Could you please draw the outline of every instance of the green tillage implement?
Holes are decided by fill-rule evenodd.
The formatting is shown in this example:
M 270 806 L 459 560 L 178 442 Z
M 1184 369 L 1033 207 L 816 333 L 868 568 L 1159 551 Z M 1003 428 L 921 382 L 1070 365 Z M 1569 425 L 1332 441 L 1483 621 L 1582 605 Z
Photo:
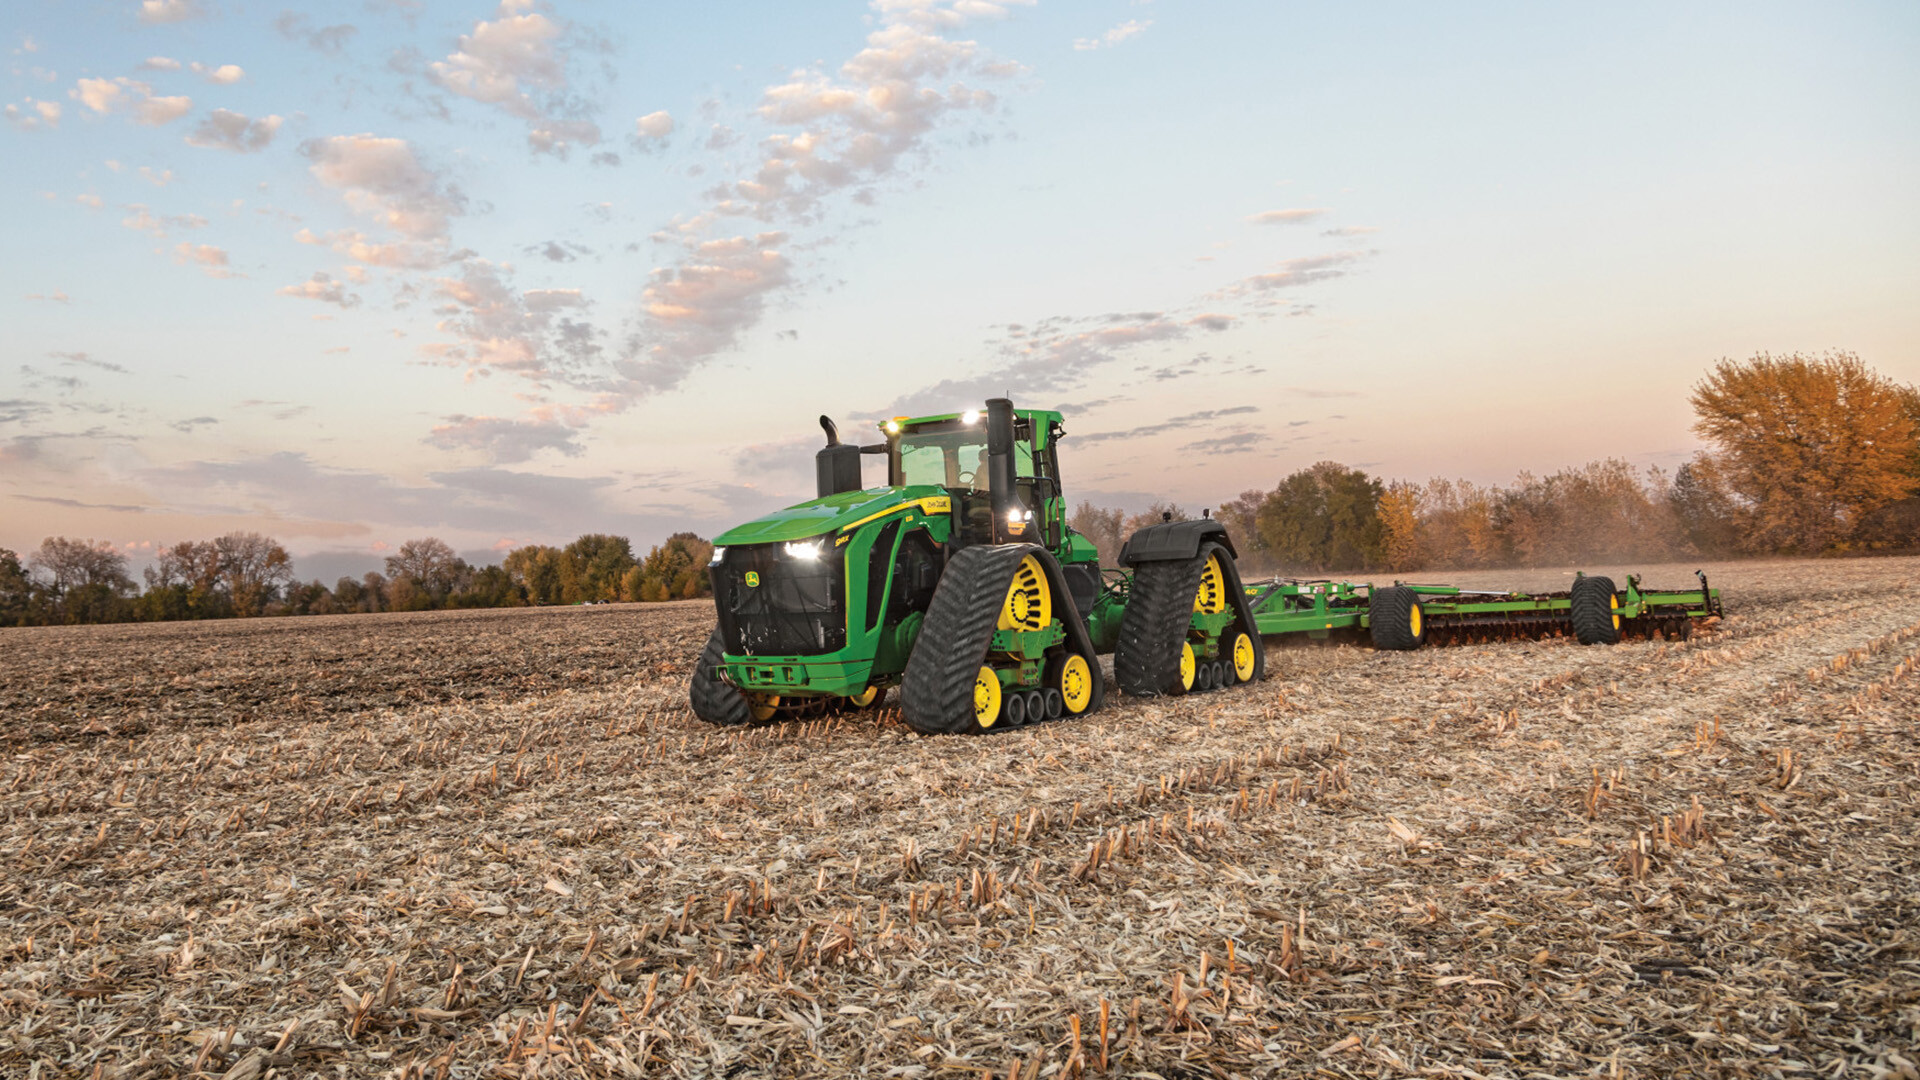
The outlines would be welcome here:
M 1410 649 L 1440 638 L 1453 640 L 1535 638 L 1572 632 L 1583 644 L 1610 644 L 1624 637 L 1688 638 L 1695 623 L 1722 615 L 1720 591 L 1709 586 L 1705 574 L 1698 571 L 1699 589 L 1684 591 L 1642 590 L 1639 575 L 1628 576 L 1625 590 L 1617 591 L 1609 578 L 1577 575 L 1572 590 L 1555 594 L 1472 590 L 1449 586 L 1397 582 L 1387 588 L 1364 583 L 1280 579 L 1243 586 L 1262 636 L 1301 634 L 1317 639 L 1365 633 L 1378 648 Z

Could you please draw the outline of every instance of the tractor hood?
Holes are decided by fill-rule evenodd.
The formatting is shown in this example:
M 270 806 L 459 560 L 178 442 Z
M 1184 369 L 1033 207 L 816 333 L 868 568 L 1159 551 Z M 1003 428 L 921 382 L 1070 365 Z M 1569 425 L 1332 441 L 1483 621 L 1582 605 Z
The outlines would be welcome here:
M 715 546 L 747 545 L 801 540 L 834 532 L 890 510 L 904 503 L 926 498 L 947 496 L 947 489 L 933 485 L 917 485 L 906 487 L 885 487 L 841 493 L 812 500 L 761 517 L 728 530 L 714 539 Z

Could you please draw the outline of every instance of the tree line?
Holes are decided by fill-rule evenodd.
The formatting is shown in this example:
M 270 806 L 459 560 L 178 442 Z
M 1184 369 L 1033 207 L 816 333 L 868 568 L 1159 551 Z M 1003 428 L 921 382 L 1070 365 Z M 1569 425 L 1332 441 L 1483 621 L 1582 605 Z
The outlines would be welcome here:
M 511 550 L 500 565 L 473 566 L 437 537 L 409 540 L 385 560 L 385 570 L 340 579 L 333 585 L 295 579 L 290 555 L 277 541 L 255 532 L 236 532 L 205 541 L 183 541 L 161 551 L 156 563 L 143 571 L 144 589 L 129 576 L 127 556 L 111 545 L 62 537 L 49 537 L 27 559 L 0 547 L 0 626 L 53 625 L 526 606 L 699 598 L 711 594 L 706 571 L 713 545 L 691 532 L 676 533 L 637 559 L 627 537 L 585 534 L 566 546 L 531 545 Z
M 1671 473 L 1610 458 L 1540 476 L 1523 472 L 1509 485 L 1482 485 L 1464 480 L 1387 480 L 1329 460 L 1295 471 L 1269 490 L 1249 490 L 1217 509 L 1249 571 L 1304 574 L 1344 571 L 1537 566 L 1772 555 L 1822 555 L 1920 550 L 1920 390 L 1885 378 L 1848 352 L 1720 361 L 1693 390 L 1694 430 L 1709 446 Z M 1178 505 L 1160 504 L 1135 517 L 1082 501 L 1068 522 L 1100 547 L 1103 564 L 1116 559 L 1124 536 L 1167 515 L 1189 517 Z
M 1721 361 L 1693 389 L 1694 429 L 1709 446 L 1671 473 L 1610 458 L 1540 476 L 1523 472 L 1508 486 L 1462 480 L 1386 480 L 1329 460 L 1295 471 L 1269 490 L 1250 490 L 1217 508 L 1249 572 L 1312 573 L 1558 565 L 1764 555 L 1816 555 L 1920 550 L 1920 391 L 1882 376 L 1848 352 Z M 637 559 L 627 538 L 590 533 L 563 547 L 532 545 L 509 551 L 502 564 L 474 568 L 436 537 L 410 540 L 386 560 L 386 571 L 325 584 L 295 581 L 288 552 L 268 536 L 243 532 L 168 547 L 136 587 L 123 554 L 108 545 L 51 537 L 25 561 L 0 548 L 0 626 L 418 610 L 685 599 L 710 595 L 706 569 L 713 546 L 693 533 L 678 533 Z M 1177 504 L 1161 503 L 1134 515 L 1082 501 L 1068 523 L 1097 544 L 1103 564 L 1115 566 L 1124 539 L 1146 524 L 1191 516 Z

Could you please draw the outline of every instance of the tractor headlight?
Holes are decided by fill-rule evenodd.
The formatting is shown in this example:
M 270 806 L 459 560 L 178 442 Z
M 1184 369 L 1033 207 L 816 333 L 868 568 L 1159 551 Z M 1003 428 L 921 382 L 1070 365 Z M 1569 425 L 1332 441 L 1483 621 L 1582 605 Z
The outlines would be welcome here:
M 724 558 L 726 550 L 725 546 L 717 546 L 713 548 L 709 566 L 717 566 L 721 564 Z
M 1016 527 L 1032 519 L 1032 511 L 1017 508 L 1009 511 L 1007 515 L 1007 519 L 1009 527 Z
M 821 540 L 791 542 L 784 544 L 784 550 L 786 555 L 792 558 L 810 561 L 817 560 L 821 550 Z
M 961 415 L 961 422 L 966 425 L 972 425 L 978 422 L 980 418 L 980 413 L 976 410 L 968 410 Z

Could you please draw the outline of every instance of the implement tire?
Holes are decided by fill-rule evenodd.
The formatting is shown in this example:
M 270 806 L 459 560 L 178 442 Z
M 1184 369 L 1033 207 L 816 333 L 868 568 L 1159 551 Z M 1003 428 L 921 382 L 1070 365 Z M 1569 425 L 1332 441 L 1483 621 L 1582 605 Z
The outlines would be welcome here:
M 1621 620 L 1618 613 L 1618 598 L 1613 581 L 1607 577 L 1581 577 L 1573 583 L 1570 595 L 1570 621 L 1576 638 L 1581 645 L 1605 644 L 1610 645 L 1617 643 L 1621 636 Z
M 980 734 L 989 728 L 980 724 L 974 709 L 974 690 L 1012 580 L 1022 560 L 1035 549 L 1025 545 L 976 545 L 954 553 L 941 577 L 904 671 L 900 699 L 903 721 L 922 734 Z
M 1420 648 L 1425 643 L 1427 630 L 1423 609 L 1414 590 L 1403 586 L 1393 586 L 1370 594 L 1368 608 L 1369 628 L 1373 645 L 1378 650 L 1408 651 Z
M 716 626 L 696 663 L 689 687 L 690 704 L 696 716 L 707 723 L 723 726 L 740 726 L 752 722 L 751 705 L 742 692 L 718 677 L 718 669 L 722 661 L 724 646 L 720 630 Z

